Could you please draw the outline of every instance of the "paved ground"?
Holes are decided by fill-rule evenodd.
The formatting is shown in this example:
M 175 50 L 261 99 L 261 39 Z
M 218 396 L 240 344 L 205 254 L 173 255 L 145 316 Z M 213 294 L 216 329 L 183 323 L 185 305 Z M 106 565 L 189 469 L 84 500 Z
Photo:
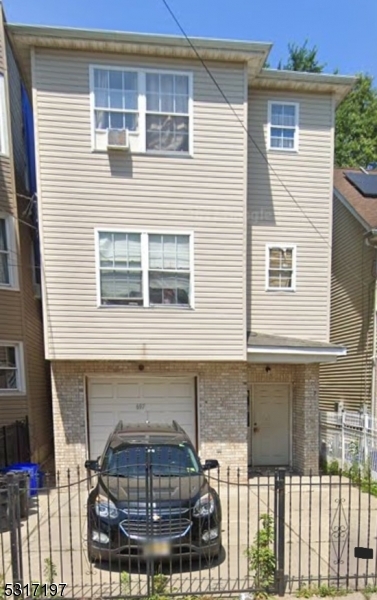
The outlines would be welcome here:
M 346 479 L 342 484 L 334 477 L 330 486 L 328 478 L 308 480 L 292 477 L 287 483 L 285 497 L 285 572 L 289 580 L 286 593 L 293 593 L 302 578 L 317 584 L 319 575 L 323 583 L 336 583 L 338 577 L 344 578 L 339 584 L 346 586 L 346 575 L 350 575 L 349 587 L 355 586 L 354 576 L 359 575 L 359 589 L 365 587 L 368 576 L 377 572 L 376 561 L 358 561 L 353 557 L 355 545 L 376 548 L 377 500 L 350 486 Z M 32 505 L 28 519 L 22 522 L 21 532 L 24 581 L 47 581 L 43 571 L 45 559 L 51 559 L 56 568 L 55 581 L 67 583 L 65 597 L 101 597 L 118 595 L 123 588 L 123 593 L 140 594 L 146 592 L 146 571 L 140 566 L 130 570 L 127 563 L 122 569 L 129 571 L 129 588 L 120 587 L 124 576 L 119 565 L 89 565 L 86 556 L 86 520 L 85 507 L 88 487 L 85 483 L 42 492 Z M 251 480 L 249 487 L 221 484 L 219 489 L 223 508 L 223 538 L 224 552 L 220 561 L 209 564 L 178 564 L 167 571 L 171 588 L 188 593 L 233 590 L 247 590 L 253 586 L 244 551 L 251 544 L 256 532 L 260 514 L 274 511 L 273 479 Z M 5 531 L 0 534 L 0 572 L 4 573 L 6 581 L 11 579 L 10 547 L 9 532 Z M 368 583 L 376 583 L 371 578 Z

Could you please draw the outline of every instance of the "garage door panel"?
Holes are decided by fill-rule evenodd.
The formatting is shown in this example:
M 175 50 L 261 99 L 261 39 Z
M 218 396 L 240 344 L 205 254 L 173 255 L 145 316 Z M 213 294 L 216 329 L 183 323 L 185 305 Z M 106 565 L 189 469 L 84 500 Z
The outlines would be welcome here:
M 107 399 L 112 399 L 114 396 L 114 392 L 113 385 L 111 382 L 101 383 L 97 382 L 91 385 L 91 396 L 93 400 L 100 399 L 100 400 Z
M 159 423 L 171 423 L 174 418 L 185 430 L 190 437 L 194 444 L 196 444 L 196 419 L 194 378 L 161 378 L 121 380 L 115 378 L 111 381 L 90 380 L 88 388 L 89 429 L 90 451 L 91 457 L 96 457 L 101 454 L 109 435 L 116 424 L 121 420 L 126 424 L 143 422 L 147 421 Z
M 139 399 L 142 395 L 142 389 L 140 383 L 116 383 L 116 395 L 119 400 L 121 398 L 126 400 L 129 399 Z

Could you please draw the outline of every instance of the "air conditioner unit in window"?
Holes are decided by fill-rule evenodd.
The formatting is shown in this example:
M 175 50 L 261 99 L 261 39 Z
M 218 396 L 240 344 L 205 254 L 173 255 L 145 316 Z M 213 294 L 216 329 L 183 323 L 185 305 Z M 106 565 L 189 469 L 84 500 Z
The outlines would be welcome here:
M 108 129 L 107 136 L 107 148 L 110 150 L 120 150 L 127 151 L 130 149 L 129 138 L 129 133 L 127 129 Z

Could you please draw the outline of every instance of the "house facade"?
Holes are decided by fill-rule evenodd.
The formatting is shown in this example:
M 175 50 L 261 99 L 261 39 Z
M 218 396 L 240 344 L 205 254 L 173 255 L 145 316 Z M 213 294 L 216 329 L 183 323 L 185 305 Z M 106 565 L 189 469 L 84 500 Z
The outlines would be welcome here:
M 203 458 L 217 458 L 222 467 L 237 467 L 246 475 L 249 466 L 286 465 L 303 472 L 317 472 L 319 364 L 345 354 L 345 349 L 329 343 L 329 312 L 332 169 L 335 107 L 352 87 L 353 78 L 263 70 L 270 44 L 197 39 L 194 43 L 202 61 L 194 57 L 184 38 L 11 25 L 7 26 L 26 83 L 32 95 L 36 137 L 43 271 L 42 278 L 46 355 L 51 364 L 56 462 L 58 469 L 83 463 L 87 457 L 98 457 L 116 421 L 177 421 L 187 430 Z
M 366 174 L 359 169 L 336 169 L 334 177 L 333 217 L 332 285 L 331 292 L 331 317 L 330 338 L 333 343 L 347 345 L 347 356 L 343 357 L 333 366 L 321 365 L 321 382 L 320 409 L 327 411 L 343 409 L 349 411 L 366 411 L 376 417 L 376 347 L 377 267 L 376 256 L 377 240 L 376 236 L 377 224 L 377 174 L 372 172 Z
M 0 10 L 0 303 L 0 427 L 28 418 L 32 461 L 43 462 L 52 453 L 52 418 L 49 368 L 45 359 L 40 292 L 34 258 L 37 245 L 36 228 L 32 215 L 35 209 L 32 188 L 31 168 L 26 143 L 25 103 L 20 76 L 13 52 L 4 28 L 4 17 Z

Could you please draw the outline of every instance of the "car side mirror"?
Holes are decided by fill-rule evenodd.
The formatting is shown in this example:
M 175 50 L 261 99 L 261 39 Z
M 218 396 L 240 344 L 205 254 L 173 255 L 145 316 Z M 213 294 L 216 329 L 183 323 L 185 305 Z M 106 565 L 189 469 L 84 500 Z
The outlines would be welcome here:
M 99 471 L 99 464 L 98 460 L 87 460 L 85 463 L 85 468 L 92 471 Z
M 202 468 L 205 471 L 217 468 L 219 468 L 219 464 L 218 460 L 214 459 L 209 459 L 207 460 L 206 460 Z

